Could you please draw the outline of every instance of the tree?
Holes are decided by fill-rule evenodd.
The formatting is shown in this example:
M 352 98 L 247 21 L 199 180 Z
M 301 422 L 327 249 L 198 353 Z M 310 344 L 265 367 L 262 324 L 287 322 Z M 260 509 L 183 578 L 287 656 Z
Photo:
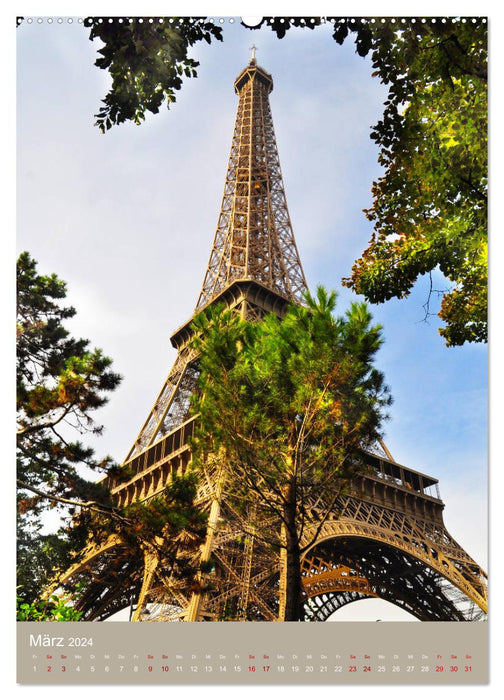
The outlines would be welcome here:
M 115 482 L 132 478 L 129 470 L 116 464 L 110 456 L 97 461 L 92 448 L 72 439 L 75 433 L 100 434 L 104 428 L 93 420 L 92 413 L 106 403 L 108 393 L 116 388 L 122 378 L 110 370 L 111 362 L 100 350 L 89 348 L 89 341 L 71 337 L 62 322 L 76 314 L 75 309 L 61 305 L 66 296 L 66 284 L 53 275 L 38 275 L 36 263 L 26 251 L 19 256 L 17 268 L 17 404 L 18 420 L 17 443 L 18 520 L 17 569 L 19 589 L 18 604 L 18 620 L 54 619 L 80 619 L 73 605 L 85 598 L 88 581 L 84 580 L 70 587 L 73 602 L 55 595 L 41 599 L 43 591 L 78 558 L 80 551 L 91 541 L 98 544 L 115 534 L 120 536 L 123 549 L 134 562 L 141 561 L 146 550 L 154 552 L 159 561 L 159 567 L 176 579 L 193 575 L 188 558 L 200 543 L 205 531 L 206 516 L 194 505 L 199 481 L 195 473 L 176 476 L 160 495 L 146 503 L 136 502 L 121 508 L 115 503 L 107 481 L 88 480 L 83 475 L 83 469 L 112 477 Z M 43 515 L 49 508 L 59 508 L 67 523 L 56 532 L 42 534 Z
M 199 414 L 194 446 L 194 465 L 204 471 L 210 461 L 214 470 L 217 461 L 221 489 L 227 501 L 249 516 L 256 524 L 258 536 L 264 538 L 265 523 L 272 520 L 277 523 L 276 534 L 267 542 L 283 551 L 286 570 L 285 607 L 280 612 L 281 619 L 298 620 L 303 618 L 301 599 L 301 557 L 313 543 L 351 477 L 362 470 L 361 450 L 379 438 L 384 408 L 392 402 L 381 373 L 373 366 L 373 359 L 381 343 L 380 326 L 370 326 L 371 318 L 365 304 L 353 304 L 344 318 L 334 318 L 335 296 L 319 288 L 316 298 L 306 295 L 307 306 L 291 306 L 282 321 L 270 314 L 261 322 L 246 322 L 230 311 L 211 310 L 195 318 L 196 335 L 193 344 L 200 354 L 200 392 L 194 398 L 193 410 Z M 315 525 L 309 508 L 323 497 L 323 510 L 307 542 L 307 527 Z
M 81 466 L 103 473 L 115 465 L 110 457 L 97 461 L 91 448 L 84 447 L 81 442 L 70 442 L 68 428 L 79 433 L 101 434 L 104 427 L 95 423 L 91 414 L 107 402 L 107 393 L 114 390 L 121 380 L 120 376 L 110 371 L 111 360 L 98 349 L 89 349 L 89 340 L 71 338 L 62 321 L 75 315 L 75 308 L 61 306 L 59 301 L 66 297 L 66 285 L 54 275 L 42 276 L 38 274 L 36 263 L 26 251 L 19 256 L 17 268 L 17 414 L 18 484 L 24 492 L 29 491 L 31 495 L 22 501 L 22 509 L 37 514 L 44 505 L 44 499 L 68 505 L 71 498 L 84 500 L 102 495 L 100 487 L 79 475 L 76 467 Z
M 176 101 L 176 92 L 181 88 L 184 77 L 196 77 L 198 62 L 188 56 L 188 49 L 199 41 L 204 40 L 210 43 L 212 38 L 222 40 L 222 29 L 204 18 L 196 18 L 186 21 L 175 18 L 137 19 L 117 18 L 88 18 L 84 23 L 90 27 L 90 39 L 99 38 L 105 45 L 97 51 L 102 55 L 94 64 L 100 68 L 108 70 L 112 78 L 112 86 L 103 101 L 104 105 L 97 114 L 95 123 L 103 133 L 111 127 L 129 120 L 139 125 L 144 120 L 146 111 L 157 114 L 162 103 L 166 100 L 167 106 Z
M 82 616 L 82 612 L 76 611 L 69 599 L 55 595 L 51 595 L 47 600 L 39 600 L 34 603 L 29 603 L 22 597 L 18 595 L 17 602 L 17 620 L 27 622 L 36 621 L 78 621 Z
M 21 605 L 18 609 L 18 620 L 27 619 L 22 616 L 23 605 L 27 605 L 26 610 L 39 614 L 44 614 L 51 619 L 55 607 L 46 599 L 40 598 L 57 570 L 64 571 L 74 562 L 75 553 L 82 550 L 85 546 L 89 530 L 75 522 L 71 528 L 61 527 L 55 532 L 41 534 L 42 527 L 40 521 L 31 519 L 28 514 L 18 514 L 17 548 L 17 567 L 18 601 Z M 60 615 L 63 611 L 64 601 L 60 600 L 56 603 Z
M 429 274 L 438 267 L 449 284 L 443 291 L 439 316 L 446 325 L 438 331 L 449 346 L 487 340 L 487 65 L 486 27 L 482 20 L 452 23 L 439 21 L 409 23 L 398 31 L 390 24 L 357 30 L 357 46 L 362 56 L 370 52 L 375 74 L 390 86 L 382 120 L 374 127 L 371 136 L 380 147 L 379 159 L 385 173 L 373 186 L 374 204 L 365 214 L 374 224 L 374 232 L 369 246 L 353 267 L 351 276 L 343 282 L 373 303 L 407 296 L 420 275 Z M 335 37 L 341 44 L 348 32 L 348 24 L 335 30 Z
M 407 297 L 419 276 L 441 270 L 446 282 L 438 315 L 445 324 L 439 331 L 448 346 L 487 341 L 487 32 L 484 18 L 431 19 L 334 18 L 333 38 L 340 44 L 353 34 L 359 56 L 370 56 L 375 76 L 390 87 L 382 118 L 370 133 L 380 149 L 378 159 L 385 173 L 373 186 L 373 206 L 364 212 L 375 227 L 370 244 L 343 283 L 373 303 L 381 303 L 393 297 Z M 95 122 L 103 132 L 128 119 L 140 124 L 148 110 L 156 114 L 165 99 L 168 106 L 175 101 L 175 92 L 181 88 L 183 77 L 196 77 L 198 62 L 188 58 L 188 49 L 200 40 L 222 40 L 222 29 L 207 18 L 113 18 L 88 19 L 85 24 L 91 27 L 90 38 L 105 42 L 96 65 L 110 72 L 113 83 Z M 282 39 L 292 27 L 317 28 L 323 19 L 265 17 L 252 31 L 266 26 Z M 430 315 L 431 292 L 426 301 L 426 316 Z
M 71 439 L 75 433 L 100 434 L 104 428 L 93 420 L 92 413 L 106 403 L 108 393 L 116 388 L 122 378 L 110 370 L 111 362 L 99 349 L 89 349 L 89 341 L 71 337 L 62 322 L 76 314 L 75 309 L 61 304 L 66 295 L 66 285 L 55 275 L 38 275 L 36 262 L 25 252 L 19 256 L 17 267 L 17 457 L 18 513 L 17 569 L 19 589 L 18 620 L 54 619 L 80 619 L 73 603 L 56 595 L 41 599 L 42 593 L 51 582 L 53 590 L 59 578 L 76 559 L 87 543 L 104 543 L 112 534 L 120 537 L 123 550 L 135 565 L 134 571 L 138 579 L 138 564 L 147 550 L 157 557 L 161 569 L 175 580 L 194 575 L 188 561 L 205 534 L 206 516 L 194 505 L 198 487 L 197 475 L 193 472 L 173 477 L 162 493 L 146 502 L 136 502 L 120 508 L 115 502 L 107 480 L 89 480 L 83 476 L 83 469 L 112 478 L 114 483 L 130 479 L 132 475 L 128 467 L 119 467 L 110 456 L 97 461 L 93 449 Z M 43 514 L 53 507 L 60 509 L 67 522 L 57 532 L 42 534 Z M 85 578 L 69 588 L 76 606 L 85 596 L 89 582 Z
M 69 516 L 78 508 L 95 509 L 100 512 L 112 512 L 113 508 L 108 491 L 101 485 L 82 476 L 83 467 L 98 473 L 108 473 L 117 468 L 111 457 L 97 460 L 92 449 L 72 439 L 74 432 L 100 434 L 104 428 L 93 421 L 92 413 L 106 403 L 108 393 L 114 390 L 120 382 L 120 376 L 110 371 L 111 360 L 98 349 L 90 350 L 88 340 L 71 338 L 62 321 L 75 316 L 75 309 L 60 305 L 66 294 L 66 285 L 54 275 L 38 275 L 36 262 L 25 252 L 20 255 L 17 266 L 17 465 L 18 503 L 18 576 L 22 588 L 21 595 L 33 599 L 39 592 L 55 565 L 68 563 L 71 550 L 84 543 L 86 534 L 81 527 L 45 536 L 40 535 L 42 514 L 49 507 L 70 508 Z
M 206 534 L 207 516 L 195 502 L 198 494 L 199 476 L 191 469 L 182 475 L 173 474 L 162 492 L 146 501 L 134 501 L 120 509 L 119 513 L 99 513 L 84 509 L 78 520 L 78 525 L 83 526 L 87 533 L 87 543 L 95 546 L 99 550 L 104 544 L 107 551 L 106 559 L 100 558 L 90 562 L 90 568 L 85 567 L 62 579 L 57 576 L 52 580 L 51 591 L 62 587 L 66 594 L 70 594 L 75 610 L 81 613 L 96 612 L 97 591 L 102 583 L 105 590 L 114 590 L 119 599 L 128 592 L 137 599 L 139 605 L 145 605 L 145 600 L 140 598 L 145 566 L 155 571 L 157 587 L 169 584 L 170 592 L 179 587 L 186 589 L 195 582 L 198 572 L 193 562 Z M 112 537 L 114 541 L 114 550 L 106 548 Z M 59 573 L 67 574 L 63 568 Z

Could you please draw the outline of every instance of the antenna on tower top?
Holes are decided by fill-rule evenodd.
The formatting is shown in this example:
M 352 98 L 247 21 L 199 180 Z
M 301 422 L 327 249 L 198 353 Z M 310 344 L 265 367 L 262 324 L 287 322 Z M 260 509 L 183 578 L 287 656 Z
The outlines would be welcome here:
M 253 44 L 250 48 L 252 52 L 252 57 L 251 55 L 250 63 L 254 65 L 256 64 L 256 53 L 257 47 L 254 45 Z

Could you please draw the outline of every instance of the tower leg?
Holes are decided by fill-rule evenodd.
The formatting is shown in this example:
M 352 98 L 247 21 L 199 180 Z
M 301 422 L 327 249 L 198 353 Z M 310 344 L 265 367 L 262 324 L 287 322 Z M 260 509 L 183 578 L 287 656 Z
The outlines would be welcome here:
M 131 618 L 131 621 L 139 621 L 145 606 L 147 594 L 151 586 L 152 579 L 158 564 L 159 558 L 157 554 L 146 549 L 144 555 L 144 573 L 142 585 L 135 610 Z
M 287 550 L 286 543 L 287 539 L 286 534 L 286 528 L 284 523 L 281 524 L 281 540 L 283 545 L 280 549 L 279 558 L 279 571 L 280 575 L 279 580 L 279 597 L 278 620 L 285 620 L 286 600 L 287 574 Z
M 202 548 L 200 562 L 207 562 L 211 553 L 215 533 L 217 526 L 220 513 L 220 496 L 213 500 L 211 507 L 207 528 L 207 534 L 205 543 Z M 198 578 L 198 590 L 193 593 L 184 620 L 190 622 L 199 620 L 201 616 L 204 591 L 202 590 L 206 574 L 200 571 Z

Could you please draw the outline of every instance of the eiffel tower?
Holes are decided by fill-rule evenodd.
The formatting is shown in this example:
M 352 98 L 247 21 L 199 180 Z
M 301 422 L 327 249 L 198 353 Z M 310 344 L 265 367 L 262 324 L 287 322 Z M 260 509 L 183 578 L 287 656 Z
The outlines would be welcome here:
M 380 598 L 394 603 L 422 621 L 464 621 L 484 619 L 487 611 L 486 575 L 447 531 L 443 522 L 443 504 L 436 479 L 397 463 L 381 441 L 373 451 L 362 451 L 363 471 L 336 505 L 337 516 L 326 520 L 313 547 L 303 556 L 302 577 L 306 620 L 323 621 L 344 605 L 364 598 Z M 256 64 L 255 53 L 234 83 L 238 106 L 221 207 L 211 253 L 195 313 L 219 301 L 248 319 L 257 320 L 272 312 L 282 317 L 288 304 L 300 302 L 307 287 L 288 212 L 269 101 L 273 85 L 272 76 Z M 155 554 L 146 553 L 143 561 L 129 561 L 120 536 L 111 536 L 103 545 L 90 542 L 77 563 L 62 577 L 64 582 L 88 581 L 76 603 L 85 620 L 104 620 L 133 603 L 131 620 L 278 620 L 283 574 L 282 560 L 258 537 L 246 519 L 221 498 L 216 479 L 208 477 L 198 493 L 198 505 L 208 513 L 207 537 L 197 556 L 204 562 L 211 552 L 214 570 L 204 575 L 212 585 L 199 590 L 177 586 L 160 568 Z M 171 342 L 179 354 L 150 412 L 124 462 L 132 477 L 125 481 L 108 478 L 108 485 L 120 507 L 161 494 L 174 473 L 184 473 L 192 460 L 188 442 L 194 432 L 196 418 L 189 413 L 189 401 L 198 379 L 198 359 L 188 344 L 191 338 L 191 319 L 172 334 Z M 314 529 L 323 506 L 323 496 L 311 506 Z M 308 529 L 305 535 L 307 543 L 313 533 Z

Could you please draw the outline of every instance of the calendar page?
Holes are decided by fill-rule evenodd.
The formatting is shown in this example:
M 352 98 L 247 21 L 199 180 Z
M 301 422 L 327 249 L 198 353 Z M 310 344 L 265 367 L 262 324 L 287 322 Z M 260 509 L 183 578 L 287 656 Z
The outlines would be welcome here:
M 487 547 L 487 17 L 469 16 L 66 16 L 44 14 L 17 17 L 17 386 L 18 390 L 17 681 L 21 686 L 122 685 L 484 685 L 489 682 Z
M 102 626 L 91 623 L 22 624 L 18 633 L 19 673 L 24 683 L 43 684 L 94 683 L 168 684 L 173 683 L 204 684 L 406 684 L 483 684 L 487 682 L 487 624 L 483 623 L 474 627 L 452 623 L 429 623 L 412 626 L 403 622 L 381 622 L 377 624 L 358 621 L 338 623 L 335 634 L 334 627 L 293 623 L 287 631 L 280 625 L 217 622 L 212 625 L 187 624 L 176 628 L 159 625 L 126 625 L 117 622 Z

